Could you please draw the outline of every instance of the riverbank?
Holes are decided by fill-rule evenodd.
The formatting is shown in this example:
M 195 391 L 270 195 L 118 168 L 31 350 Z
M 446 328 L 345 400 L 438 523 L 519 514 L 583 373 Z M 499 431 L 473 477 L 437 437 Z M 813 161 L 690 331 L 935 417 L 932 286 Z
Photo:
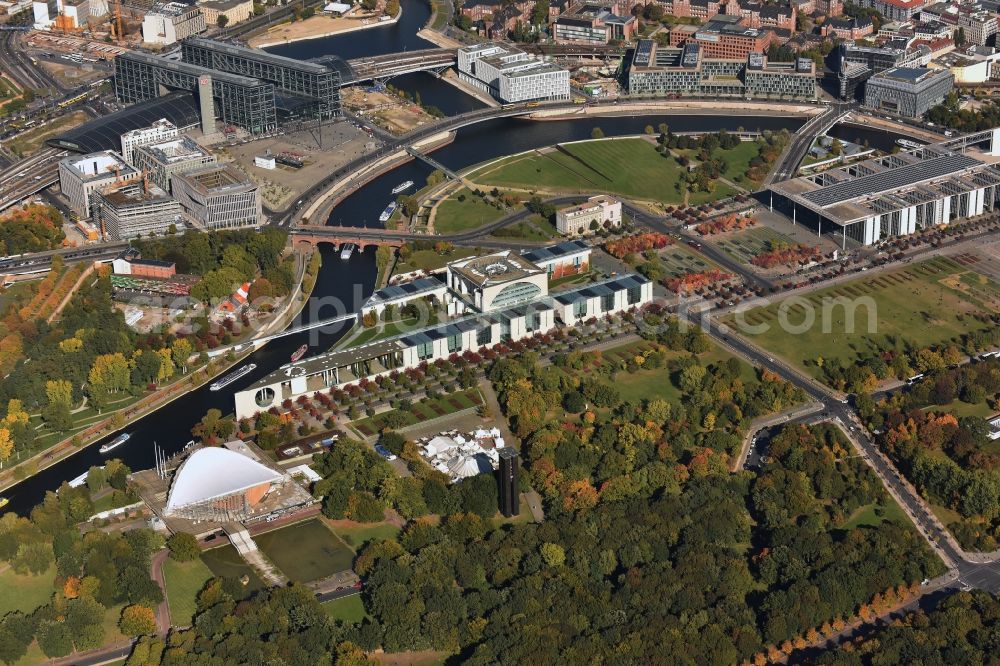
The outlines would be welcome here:
M 171 384 L 160 389 L 120 410 L 109 412 L 103 420 L 54 444 L 50 447 L 0 472 L 0 493 L 12 487 L 92 446 L 109 435 L 195 391 L 238 364 L 260 348 L 251 339 L 241 344 L 246 345 L 245 351 L 231 360 L 219 359 L 210 360 L 208 364 Z M 297 277 L 294 289 L 282 313 L 267 327 L 259 333 L 259 337 L 264 337 L 288 326 L 303 310 L 316 283 L 314 275 L 307 294 L 304 290 L 307 273 L 308 259 L 299 256 L 297 263 Z
M 375 28 L 393 25 L 399 21 L 403 14 L 402 5 L 395 17 L 382 21 L 375 14 L 352 17 L 334 17 L 323 15 L 316 15 L 303 21 L 281 24 L 272 27 L 265 32 L 254 36 L 247 40 L 248 45 L 255 48 L 267 48 L 297 42 L 328 37 Z
M 358 171 L 335 182 L 323 193 L 319 195 L 300 217 L 298 223 L 307 225 L 313 223 L 325 225 L 330 211 L 347 196 L 371 181 L 416 158 L 401 148 Z M 415 143 L 412 147 L 429 152 L 452 142 L 456 136 L 455 132 L 441 132 Z

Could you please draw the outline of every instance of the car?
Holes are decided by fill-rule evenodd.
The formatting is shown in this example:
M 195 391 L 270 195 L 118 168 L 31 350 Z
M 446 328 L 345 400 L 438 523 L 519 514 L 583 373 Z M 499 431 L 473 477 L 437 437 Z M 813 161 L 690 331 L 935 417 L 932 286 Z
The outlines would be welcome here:
M 390 462 L 395 461 L 398 457 L 382 445 L 376 445 L 374 448 L 376 452 L 386 460 Z

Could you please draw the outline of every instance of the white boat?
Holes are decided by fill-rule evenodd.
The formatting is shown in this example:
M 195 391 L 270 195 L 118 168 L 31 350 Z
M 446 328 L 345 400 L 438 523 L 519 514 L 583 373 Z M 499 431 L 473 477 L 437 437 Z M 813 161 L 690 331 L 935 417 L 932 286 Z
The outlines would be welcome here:
M 226 375 L 210 385 L 210 391 L 217 391 L 221 389 L 256 369 L 256 364 L 250 363 Z
M 396 202 L 390 202 L 380 215 L 379 220 L 381 222 L 387 222 L 391 218 L 397 207 Z
M 348 243 L 343 246 L 341 250 L 340 255 L 341 260 L 345 260 L 350 259 L 356 247 L 353 243 Z
M 83 486 L 86 482 L 89 471 L 88 471 L 68 482 L 69 488 L 77 488 Z
M 899 146 L 910 149 L 917 149 L 923 147 L 923 144 L 904 138 L 900 138 L 895 141 Z
M 414 181 L 408 180 L 394 187 L 391 191 L 392 194 L 398 194 L 408 189 L 414 185 Z
M 129 440 L 131 435 L 128 433 L 123 433 L 113 440 L 103 445 L 99 449 L 100 454 L 106 453 L 124 444 Z

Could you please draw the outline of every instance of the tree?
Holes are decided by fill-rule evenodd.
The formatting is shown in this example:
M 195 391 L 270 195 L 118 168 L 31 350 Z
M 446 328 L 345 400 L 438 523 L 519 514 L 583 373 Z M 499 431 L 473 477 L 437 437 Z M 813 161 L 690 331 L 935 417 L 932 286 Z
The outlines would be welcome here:
M 0 426 L 0 465 L 9 458 L 13 450 L 13 439 L 10 430 Z
M 151 608 L 140 604 L 132 604 L 125 607 L 122 611 L 118 625 L 122 633 L 128 636 L 137 636 L 154 633 L 156 630 L 156 620 L 154 612 Z
M 565 562 L 566 555 L 564 549 L 561 545 L 554 543 L 546 542 L 541 545 L 540 550 L 541 557 L 549 567 L 555 567 L 562 566 Z
M 224 14 L 219 14 L 216 21 L 217 25 L 219 29 L 224 29 L 229 22 L 229 18 Z
M 171 354 L 174 365 L 181 368 L 183 374 L 186 374 L 188 360 L 193 353 L 193 345 L 185 338 L 177 338 L 171 346 Z
M 399 12 L 400 6 L 399 0 L 388 0 L 385 7 L 385 14 L 389 16 L 393 17 L 397 16 Z
M 591 139 L 595 140 L 604 138 L 605 135 L 603 131 L 600 127 L 594 127 L 591 132 Z
M 192 534 L 184 532 L 176 532 L 167 539 L 167 546 L 170 552 L 170 558 L 176 561 L 183 562 L 191 561 L 198 558 L 202 553 L 197 540 Z

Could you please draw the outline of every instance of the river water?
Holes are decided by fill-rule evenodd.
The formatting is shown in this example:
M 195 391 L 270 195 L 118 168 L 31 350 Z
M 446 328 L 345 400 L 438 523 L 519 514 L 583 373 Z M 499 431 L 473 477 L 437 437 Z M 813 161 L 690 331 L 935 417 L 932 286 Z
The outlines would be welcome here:
M 126 426 L 133 437 L 106 457 L 100 454 L 97 443 L 3 492 L 12 501 L 7 508 L 25 515 L 49 491 L 114 455 L 136 470 L 152 467 L 154 441 L 169 454 L 177 451 L 192 438 L 191 429 L 211 407 L 230 413 L 233 409 L 232 394 L 288 362 L 293 351 L 303 344 L 310 344 L 308 356 L 326 350 L 344 334 L 347 326 L 340 324 L 284 337 L 270 343 L 247 359 L 258 366 L 252 373 L 215 393 L 205 386 Z M 720 115 L 656 115 L 610 117 L 541 122 L 501 118 L 460 129 L 454 142 L 433 153 L 436 159 L 454 170 L 497 157 L 567 141 L 587 139 L 596 125 L 608 136 L 642 133 L 645 126 L 666 122 L 674 131 L 797 128 L 803 121 L 797 118 Z M 433 47 L 416 35 L 430 15 L 422 0 L 403 0 L 404 16 L 397 24 L 348 34 L 275 47 L 271 52 L 297 58 L 310 58 L 333 53 L 348 58 Z M 373 289 L 376 273 L 373 247 L 344 261 L 326 245 L 321 246 L 323 265 L 311 300 L 294 325 L 330 318 L 347 310 L 356 312 Z M 422 162 L 412 161 L 376 179 L 340 203 L 331 213 L 329 224 L 377 227 L 379 213 L 394 197 L 390 190 L 402 181 L 412 180 L 420 186 L 432 169 Z M 430 74 L 414 74 L 394 80 L 392 84 L 412 92 L 420 91 L 423 102 L 437 106 L 449 115 L 478 108 L 483 104 Z

